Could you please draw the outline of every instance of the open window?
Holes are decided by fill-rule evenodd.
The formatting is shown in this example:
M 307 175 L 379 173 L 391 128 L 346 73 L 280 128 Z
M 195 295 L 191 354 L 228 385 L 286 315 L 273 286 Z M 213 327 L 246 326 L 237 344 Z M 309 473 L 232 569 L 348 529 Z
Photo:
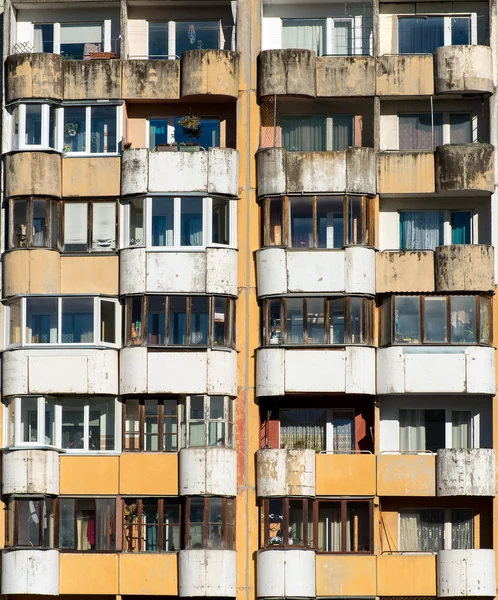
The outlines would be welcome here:
M 11 132 L 10 146 L 12 150 L 40 150 L 59 149 L 58 134 L 60 127 L 59 119 L 60 109 L 57 105 L 45 103 L 33 102 L 14 105 L 10 110 L 10 128 Z

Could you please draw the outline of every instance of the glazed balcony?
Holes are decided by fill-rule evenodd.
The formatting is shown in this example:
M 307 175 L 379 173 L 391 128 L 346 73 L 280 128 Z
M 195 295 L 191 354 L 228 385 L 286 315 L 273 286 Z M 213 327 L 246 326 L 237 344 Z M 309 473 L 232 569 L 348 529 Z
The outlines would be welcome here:
M 475 45 L 457 45 L 455 46 L 442 46 L 437 49 L 434 57 L 435 65 L 435 94 L 479 94 L 493 94 L 492 50 L 489 46 Z
M 315 478 L 315 450 L 267 449 L 260 449 L 257 453 L 257 495 L 260 497 L 315 496 L 316 491 Z
M 219 447 L 194 447 L 181 449 L 179 455 L 179 495 L 197 496 L 204 495 L 237 496 L 237 474 L 236 453 L 234 449 Z
M 59 495 L 59 454 L 56 450 L 48 449 L 34 449 L 4 450 L 2 457 L 2 495 L 18 494 L 45 495 Z
M 235 550 L 205 549 L 180 550 L 178 557 L 179 582 L 178 591 L 179 597 L 235 597 L 237 585 L 236 554 Z
M 21 99 L 49 99 L 62 101 L 64 92 L 64 73 L 62 56 L 57 54 L 43 53 L 10 54 L 6 59 L 6 104 Z
M 467 549 L 463 550 L 439 550 L 437 557 L 437 597 L 493 597 L 496 593 L 496 576 L 495 551 L 490 549 Z
M 316 570 L 316 561 L 315 552 L 311 550 L 284 549 L 268 549 L 259 551 L 257 555 L 257 572 L 256 594 L 258 598 L 315 598 L 316 592 L 315 580 Z

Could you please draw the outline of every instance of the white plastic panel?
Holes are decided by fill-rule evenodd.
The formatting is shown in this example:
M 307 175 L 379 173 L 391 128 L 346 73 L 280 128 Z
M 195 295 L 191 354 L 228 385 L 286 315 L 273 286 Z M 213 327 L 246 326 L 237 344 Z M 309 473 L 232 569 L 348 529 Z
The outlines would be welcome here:
M 439 550 L 437 557 L 438 597 L 470 597 L 485 596 L 494 597 L 496 593 L 496 575 L 495 554 L 494 550 L 486 549 L 470 549 L 466 550 Z
M 256 261 L 257 289 L 258 297 L 273 295 L 278 295 L 287 293 L 286 253 L 285 249 L 268 247 L 261 249 L 256 252 Z
M 134 347 L 130 348 L 124 348 L 120 350 L 120 385 L 119 394 L 142 394 L 147 393 L 147 348 L 143 347 Z
M 22 450 L 4 451 L 2 457 L 2 495 L 21 494 L 36 494 L 59 495 L 59 454 L 56 450 L 42 449 L 32 449 L 28 450 Z
M 120 274 L 120 295 L 139 293 L 144 293 L 146 286 L 146 252 L 144 248 L 121 249 L 119 260 Z
M 225 294 L 233 296 L 237 296 L 238 290 L 238 254 L 237 250 L 229 248 L 220 248 L 215 247 L 206 249 L 206 275 L 205 290 L 206 294 Z
M 256 362 L 256 396 L 282 396 L 285 392 L 284 376 L 285 350 L 277 346 L 274 347 L 262 348 L 257 349 Z
M 236 569 L 236 552 L 232 550 L 192 549 L 180 551 L 178 559 L 179 563 L 179 597 L 235 597 L 237 576 Z
M 121 196 L 141 194 L 146 194 L 148 187 L 148 174 L 149 166 L 147 149 L 131 149 L 123 151 L 121 161 Z
M 346 386 L 346 352 L 342 350 L 286 350 L 284 371 L 285 383 L 285 392 L 345 392 Z
M 345 292 L 345 254 L 343 250 L 311 251 L 291 251 L 286 251 L 287 269 L 287 285 L 289 293 L 338 292 Z
M 315 553 L 310 550 L 270 550 L 259 551 L 257 558 L 257 597 L 264 598 L 315 598 Z
M 185 448 L 180 451 L 179 462 L 179 495 L 202 495 L 237 496 L 237 474 L 236 453 L 234 449 L 215 447 L 199 448 Z
M 375 355 L 376 351 L 374 348 L 358 346 L 348 346 L 346 349 L 346 387 L 345 392 L 348 394 L 376 394 L 376 366 Z
M 53 595 L 59 595 L 59 550 L 48 550 L 28 549 L 26 550 L 3 550 L 2 555 L 1 588 L 1 595 L 20 594 Z
M 262 497 L 303 496 L 307 497 L 315 496 L 315 452 L 310 450 L 262 449 L 257 451 L 257 496 Z
M 483 496 L 494 497 L 496 493 L 496 454 L 494 449 L 482 448 L 449 448 L 437 450 L 437 496 Z
M 148 252 L 146 256 L 147 263 L 146 286 L 146 292 L 167 293 L 204 293 L 206 277 L 206 254 L 203 252 Z
M 147 393 L 165 393 L 204 394 L 207 390 L 207 352 L 175 352 L 167 351 L 163 352 L 147 352 Z
M 212 350 L 207 350 L 207 383 L 206 392 L 211 395 L 224 395 L 237 396 L 237 355 L 235 351 Z
M 345 263 L 346 281 L 345 290 L 346 294 L 375 294 L 376 279 L 375 276 L 375 250 L 371 248 L 357 246 L 353 247 L 349 247 L 345 249 Z

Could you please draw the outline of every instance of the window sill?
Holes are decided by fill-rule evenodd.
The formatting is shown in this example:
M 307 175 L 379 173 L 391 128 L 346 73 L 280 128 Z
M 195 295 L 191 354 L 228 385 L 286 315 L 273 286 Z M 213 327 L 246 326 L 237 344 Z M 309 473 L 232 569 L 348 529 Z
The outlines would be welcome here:
M 236 247 L 229 245 L 214 245 L 211 244 L 204 246 L 144 246 L 146 245 L 126 246 L 119 249 L 120 250 L 133 250 L 138 249 L 153 253 L 161 252 L 166 253 L 178 252 L 193 253 L 205 252 L 208 249 L 228 249 L 238 251 Z

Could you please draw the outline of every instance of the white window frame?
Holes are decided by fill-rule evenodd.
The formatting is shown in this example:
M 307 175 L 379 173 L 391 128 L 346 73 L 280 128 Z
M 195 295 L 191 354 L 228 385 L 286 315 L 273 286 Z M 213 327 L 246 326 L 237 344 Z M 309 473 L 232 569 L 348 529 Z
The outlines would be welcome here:
M 176 54 L 176 23 L 186 21 L 182 19 L 163 21 L 168 23 L 168 60 L 176 60 L 182 57 Z M 222 33 L 222 19 L 196 19 L 199 21 L 203 20 L 217 22 L 218 24 L 218 49 L 221 49 Z M 146 42 L 147 58 L 149 57 L 148 53 L 149 49 L 149 22 L 161 22 L 161 19 L 154 20 L 154 19 L 147 20 L 146 35 Z M 195 46 L 191 49 L 196 49 Z
M 119 156 L 120 152 L 120 141 L 122 137 L 122 104 L 118 104 L 109 102 L 94 102 L 90 104 L 82 103 L 67 104 L 62 107 L 62 115 L 61 119 L 62 125 L 58 129 L 58 147 L 67 154 L 68 157 L 77 156 L 101 156 L 105 157 L 114 156 Z M 116 107 L 116 151 L 112 152 L 91 152 L 91 108 L 97 106 Z M 78 152 L 68 151 L 64 151 L 64 108 L 74 107 L 85 108 L 85 124 L 86 128 L 85 135 L 85 144 L 86 150 Z
M 399 53 L 399 26 L 398 22 L 400 18 L 415 17 L 444 17 L 443 30 L 444 28 L 444 46 L 450 46 L 452 41 L 451 38 L 451 18 L 468 17 L 470 20 L 470 45 L 477 45 L 477 12 L 457 13 L 421 13 L 416 13 L 418 14 L 408 13 L 399 14 L 395 15 L 396 19 L 396 46 Z
M 8 146 L 10 150 L 58 150 L 60 146 L 59 141 L 59 133 L 61 129 L 61 112 L 60 107 L 53 104 L 38 102 L 23 102 L 15 105 L 12 110 L 8 113 L 9 117 L 8 121 L 9 125 L 9 144 Z M 41 106 L 41 144 L 25 144 L 26 134 L 26 108 L 27 104 Z M 55 121 L 56 126 L 54 139 L 56 148 L 49 145 L 50 131 L 50 107 L 56 108 Z M 18 125 L 17 144 L 15 143 L 14 118 L 13 110 L 18 109 Z
M 452 243 L 451 239 L 452 235 L 451 219 L 452 213 L 467 212 L 471 213 L 471 244 L 478 244 L 478 214 L 473 208 L 447 209 L 440 209 L 436 208 L 410 209 L 398 210 L 397 213 L 398 248 L 399 249 L 399 243 L 401 223 L 400 214 L 406 212 L 444 212 L 443 239 L 443 245 L 451 245 Z
M 56 22 L 52 21 L 33 21 L 31 29 L 32 41 L 34 46 L 34 33 L 35 25 L 53 25 L 54 38 L 53 43 L 53 54 L 60 54 L 61 25 L 65 25 L 82 22 L 81 23 L 101 24 L 103 32 L 103 52 L 111 52 L 111 20 L 109 19 L 94 21 L 88 21 L 85 19 L 79 21 Z

